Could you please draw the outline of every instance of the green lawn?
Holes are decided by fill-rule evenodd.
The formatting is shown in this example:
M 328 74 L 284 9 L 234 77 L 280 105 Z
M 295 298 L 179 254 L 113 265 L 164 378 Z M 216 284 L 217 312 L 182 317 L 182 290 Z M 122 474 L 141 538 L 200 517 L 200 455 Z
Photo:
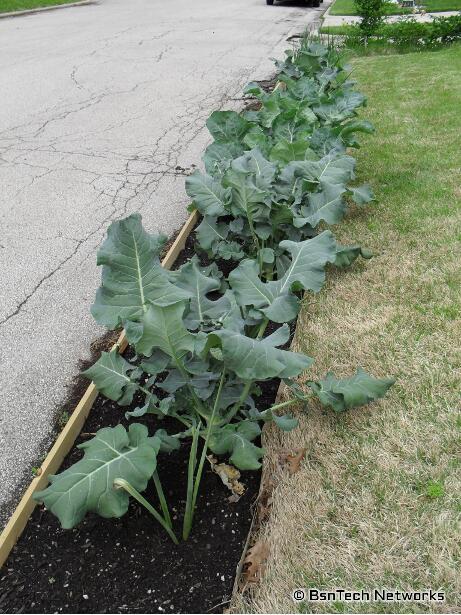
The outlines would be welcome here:
M 0 13 L 27 10 L 38 8 L 58 5 L 67 4 L 71 2 L 75 2 L 77 0 L 0 0 Z
M 451 11 L 461 10 L 461 0 L 423 0 L 421 4 L 425 10 L 432 12 Z M 343 15 L 357 15 L 355 7 L 354 0 L 336 0 L 329 13 L 334 16 Z M 386 8 L 386 15 L 411 13 L 411 11 L 407 9 L 403 9 L 391 4 Z
M 340 26 L 322 26 L 319 31 L 322 34 L 349 36 L 360 33 L 360 29 L 356 26 L 352 25 L 342 25 Z
M 398 380 L 385 399 L 368 407 L 337 416 L 311 404 L 308 416 L 300 412 L 300 427 L 287 435 L 267 429 L 264 443 L 269 474 L 276 483 L 269 520 L 259 536 L 271 546 L 265 577 L 255 591 L 233 605 L 233 612 L 280 613 L 458 613 L 461 602 L 461 414 L 461 162 L 459 144 L 461 129 L 461 45 L 439 51 L 352 58 L 354 78 L 369 98 L 364 116 L 376 125 L 376 134 L 367 138 L 357 155 L 358 182 L 370 181 L 378 199 L 370 209 L 353 209 L 347 222 L 333 228 L 340 244 L 358 243 L 372 250 L 375 256 L 344 271 L 329 272 L 326 291 L 305 296 L 293 348 L 316 358 L 310 377 L 314 379 L 331 368 L 340 378 L 351 373 L 357 364 L 377 376 L 395 376 Z M 366 589 L 387 587 L 402 590 L 436 588 L 446 592 L 446 602 L 345 603 L 337 602 L 294 604 L 289 591 L 299 587 Z M 279 468 L 281 451 L 290 451 L 306 446 L 306 457 L 299 471 L 291 476 Z

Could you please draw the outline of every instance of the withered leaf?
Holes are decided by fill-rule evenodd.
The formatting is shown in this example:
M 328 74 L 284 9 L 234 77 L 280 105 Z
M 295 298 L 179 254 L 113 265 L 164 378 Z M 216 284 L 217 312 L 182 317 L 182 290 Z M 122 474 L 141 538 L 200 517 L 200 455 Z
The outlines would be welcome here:
M 264 573 L 268 556 L 270 551 L 268 543 L 259 539 L 248 551 L 247 555 L 244 562 L 244 568 L 243 575 L 247 583 L 256 583 L 260 581 Z
M 305 455 L 307 449 L 304 446 L 303 448 L 295 449 L 289 453 L 285 453 L 281 455 L 282 462 L 286 464 L 289 474 L 291 475 L 299 471 L 301 462 Z
M 245 490 L 244 485 L 238 480 L 241 475 L 238 469 L 231 465 L 223 463 L 218 464 L 217 460 L 214 456 L 210 455 L 207 457 L 212 469 L 221 479 L 223 483 L 233 494 L 229 497 L 229 502 L 234 503 L 238 501 Z

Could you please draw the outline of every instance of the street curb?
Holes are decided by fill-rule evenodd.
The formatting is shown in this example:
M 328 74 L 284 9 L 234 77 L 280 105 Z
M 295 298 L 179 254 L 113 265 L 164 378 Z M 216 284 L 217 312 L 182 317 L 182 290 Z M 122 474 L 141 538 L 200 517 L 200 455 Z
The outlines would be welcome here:
M 50 6 L 42 7 L 38 7 L 34 9 L 25 10 L 21 11 L 16 11 L 4 13 L 0 13 L 0 19 L 4 18 L 15 17 L 23 16 L 43 12 L 66 8 L 82 6 L 94 4 L 98 1 L 96 0 L 79 0 L 79 1 L 70 3 Z

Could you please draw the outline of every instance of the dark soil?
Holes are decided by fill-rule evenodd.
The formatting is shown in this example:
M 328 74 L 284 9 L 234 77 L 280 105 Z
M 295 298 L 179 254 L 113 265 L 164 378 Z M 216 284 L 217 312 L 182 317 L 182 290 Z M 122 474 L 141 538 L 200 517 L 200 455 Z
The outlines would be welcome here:
M 151 516 L 135 503 L 131 504 L 128 514 L 120 519 L 107 520 L 91 514 L 74 530 L 62 530 L 56 518 L 41 507 L 36 509 L 21 538 L 4 566 L 0 580 L 0 613 L 28 612 L 33 613 L 74 612 L 87 613 L 143 613 L 158 612 L 187 613 L 222 612 L 231 594 L 235 573 L 252 519 L 252 508 L 259 486 L 259 472 L 245 472 L 242 477 L 247 491 L 237 503 L 228 503 L 229 492 L 210 468 L 206 467 L 200 490 L 193 529 L 189 541 L 175 546 Z M 184 443 L 179 453 L 159 455 L 159 474 L 172 511 L 176 530 L 179 536 L 185 501 L 188 446 Z M 119 406 L 99 396 L 77 443 L 85 440 L 85 435 L 105 426 L 127 423 Z M 266 387 L 263 405 L 269 404 L 275 396 L 278 382 L 274 381 Z M 75 462 L 82 454 L 75 448 L 65 460 L 62 469 Z M 145 494 L 149 501 L 156 502 L 154 490 L 149 487 Z M 144 421 L 152 425 L 152 432 L 159 426 L 154 417 Z M 164 421 L 161 426 L 168 428 Z
M 76 613 L 189 613 L 222 612 L 230 599 L 236 570 L 250 526 L 260 479 L 260 472 L 244 472 L 241 480 L 246 486 L 246 492 L 237 503 L 229 503 L 230 493 L 207 464 L 201 484 L 193 530 L 188 541 L 175 546 L 154 519 L 135 502 L 131 503 L 128 513 L 121 519 L 104 519 L 91 514 L 74 530 L 62 530 L 56 518 L 41 507 L 36 508 L 23 534 L 0 573 L 0 613 Z M 179 452 L 160 455 L 158 470 L 170 506 L 177 535 L 181 535 L 182 519 L 185 503 L 187 467 L 189 444 L 184 442 Z M 124 412 L 117 404 L 100 396 L 96 401 L 76 445 L 104 426 L 128 425 Z M 279 384 L 277 379 L 264 384 L 258 406 L 263 409 L 273 403 Z M 161 422 L 149 415 L 137 420 L 148 425 L 150 434 L 160 427 L 177 432 L 170 418 Z M 193 233 L 177 262 L 178 267 L 195 253 Z M 82 457 L 79 449 L 73 449 L 64 460 L 61 471 Z M 157 505 L 155 490 L 150 486 L 145 493 L 146 499 Z M 96 356 L 101 349 L 107 349 L 107 339 L 99 348 L 94 347 Z M 231 268 L 236 264 L 223 262 L 224 269 Z M 203 254 L 200 259 L 203 265 L 208 263 Z

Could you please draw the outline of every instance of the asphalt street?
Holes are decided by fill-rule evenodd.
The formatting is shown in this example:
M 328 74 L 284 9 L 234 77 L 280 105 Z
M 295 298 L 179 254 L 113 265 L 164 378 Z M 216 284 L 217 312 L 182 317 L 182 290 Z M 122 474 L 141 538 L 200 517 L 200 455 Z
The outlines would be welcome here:
M 90 343 L 104 331 L 93 322 L 89 309 L 101 276 L 96 264 L 96 252 L 110 222 L 139 210 L 148 230 L 170 233 L 179 228 L 187 217 L 183 170 L 200 163 L 201 154 L 209 139 L 204 122 L 213 109 L 238 107 L 242 89 L 249 80 L 268 78 L 273 71 L 270 57 L 281 57 L 288 37 L 319 17 L 320 11 L 307 8 L 301 2 L 269 7 L 261 0 L 105 0 L 89 5 L 0 20 L 0 297 L 0 502 L 3 525 L 31 478 L 31 467 L 38 464 L 50 445 L 53 425 L 82 359 L 88 359 Z

